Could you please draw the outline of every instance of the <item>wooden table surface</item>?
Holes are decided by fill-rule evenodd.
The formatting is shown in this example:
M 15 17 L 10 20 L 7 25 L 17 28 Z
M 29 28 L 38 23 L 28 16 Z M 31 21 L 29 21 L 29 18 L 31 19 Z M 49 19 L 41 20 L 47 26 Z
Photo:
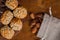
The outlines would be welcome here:
M 19 0 L 19 4 L 23 5 L 23 7 L 27 8 L 28 11 L 37 13 L 38 12 L 43 12 L 41 11 L 45 12 L 48 12 L 50 10 L 48 10 L 51 5 L 52 9 L 52 13 L 54 17 L 60 18 L 60 0 Z

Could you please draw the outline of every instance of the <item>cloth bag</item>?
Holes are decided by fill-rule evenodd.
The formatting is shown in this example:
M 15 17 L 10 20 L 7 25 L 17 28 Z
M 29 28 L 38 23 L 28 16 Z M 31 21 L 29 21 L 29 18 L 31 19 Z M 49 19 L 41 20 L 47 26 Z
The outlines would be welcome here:
M 44 15 L 44 19 L 42 23 L 41 28 L 40 28 L 38 33 L 37 36 L 38 37 L 42 38 L 40 39 L 43 40 L 60 40 L 60 19 L 56 18 L 52 16 L 50 16 L 46 14 Z

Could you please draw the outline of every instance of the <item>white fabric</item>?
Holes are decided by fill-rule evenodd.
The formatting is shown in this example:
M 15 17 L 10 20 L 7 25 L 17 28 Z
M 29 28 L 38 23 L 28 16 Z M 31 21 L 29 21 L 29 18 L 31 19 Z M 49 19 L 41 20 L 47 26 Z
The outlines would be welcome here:
M 44 40 L 60 40 L 60 19 L 58 19 L 54 17 L 51 16 L 50 18 L 49 15 L 45 14 L 43 22 L 39 31 L 37 35 L 37 37 L 43 38 L 41 39 Z
M 49 18 L 49 15 L 45 14 L 44 19 L 42 23 L 41 28 L 40 28 L 37 36 L 41 38 L 43 37 L 46 31 L 47 27 L 46 23 L 47 25 L 49 21 L 50 16 Z

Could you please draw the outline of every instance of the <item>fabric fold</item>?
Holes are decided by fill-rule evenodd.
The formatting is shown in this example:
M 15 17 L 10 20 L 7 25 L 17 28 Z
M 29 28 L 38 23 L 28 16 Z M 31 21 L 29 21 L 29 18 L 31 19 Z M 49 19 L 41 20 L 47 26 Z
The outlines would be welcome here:
M 60 19 L 50 16 L 46 14 L 45 13 L 44 19 L 42 23 L 41 27 L 37 35 L 37 37 L 43 38 L 41 39 L 43 40 L 60 40 Z M 46 21 L 45 22 L 45 20 L 46 20 Z

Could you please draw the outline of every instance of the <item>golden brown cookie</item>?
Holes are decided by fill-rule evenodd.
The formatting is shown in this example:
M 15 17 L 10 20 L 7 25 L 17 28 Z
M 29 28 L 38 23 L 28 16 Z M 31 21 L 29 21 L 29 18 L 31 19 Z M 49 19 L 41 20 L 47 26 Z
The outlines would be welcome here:
M 26 17 L 27 15 L 27 10 L 26 9 L 22 7 L 20 7 L 16 8 L 13 12 L 14 16 L 17 18 L 21 18 L 22 19 Z
M 2 24 L 6 25 L 9 24 L 13 17 L 13 15 L 11 11 L 7 10 L 3 13 L 3 14 L 1 18 L 1 20 Z
M 16 18 L 13 18 L 10 24 L 10 26 L 13 30 L 20 31 L 22 29 L 22 25 L 23 25 L 21 20 Z
M 16 0 L 6 0 L 6 1 L 5 5 L 12 10 L 15 9 L 18 5 L 18 1 Z
M 2 28 L 1 28 L 0 32 L 1 30 L 1 34 L 4 38 L 8 39 L 12 39 L 12 37 L 13 37 L 15 32 L 13 32 L 15 31 L 10 28 L 8 27 L 10 26 L 5 26 Z

